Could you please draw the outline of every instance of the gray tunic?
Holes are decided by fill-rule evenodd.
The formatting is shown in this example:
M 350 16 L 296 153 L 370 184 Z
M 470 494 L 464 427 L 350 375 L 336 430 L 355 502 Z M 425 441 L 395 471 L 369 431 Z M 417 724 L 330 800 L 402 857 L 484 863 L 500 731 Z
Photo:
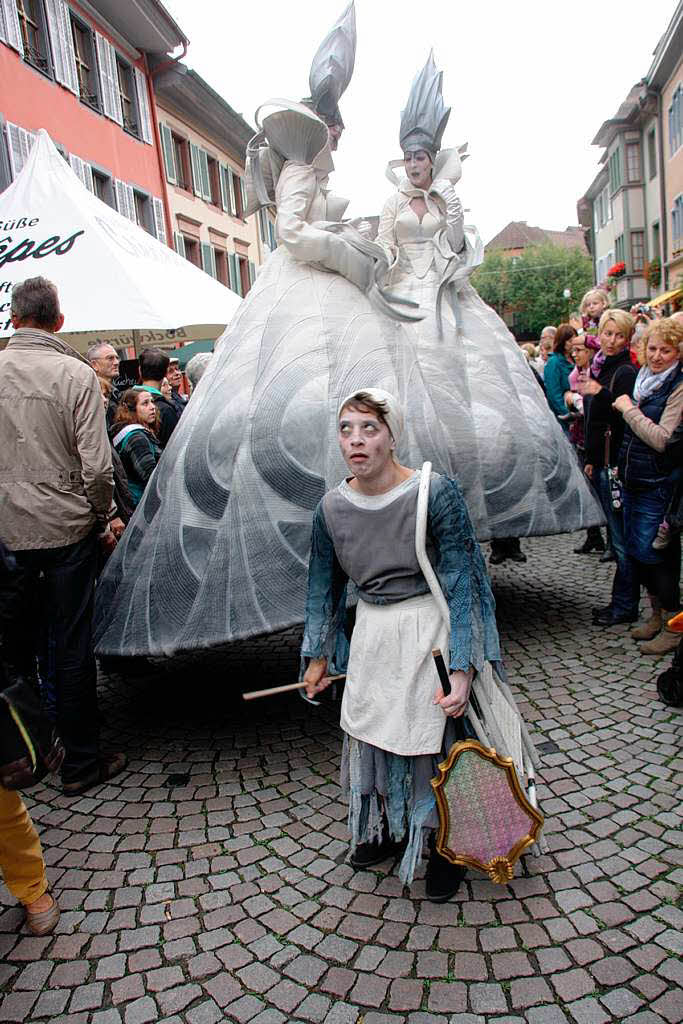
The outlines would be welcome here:
M 420 474 L 416 473 L 384 494 L 368 496 L 353 490 L 346 480 L 326 494 L 322 502 L 326 524 L 340 566 L 357 587 L 362 600 L 374 604 L 387 604 L 405 600 L 430 591 L 417 561 L 415 539 L 417 496 Z M 430 555 L 434 554 L 428 541 L 427 549 Z

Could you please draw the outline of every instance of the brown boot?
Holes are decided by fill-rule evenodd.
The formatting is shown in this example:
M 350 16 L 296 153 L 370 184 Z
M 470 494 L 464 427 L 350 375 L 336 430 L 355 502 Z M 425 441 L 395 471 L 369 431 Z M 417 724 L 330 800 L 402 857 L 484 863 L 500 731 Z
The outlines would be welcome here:
M 631 630 L 631 637 L 636 640 L 651 640 L 659 633 L 663 625 L 662 618 L 662 611 L 660 602 L 654 595 L 650 595 L 651 611 L 651 616 L 642 623 Z
M 681 636 L 680 634 L 670 630 L 666 624 L 669 619 L 673 618 L 676 612 L 662 609 L 661 614 L 663 627 L 654 639 L 648 641 L 640 646 L 640 651 L 645 654 L 662 655 L 675 650 L 678 646 Z

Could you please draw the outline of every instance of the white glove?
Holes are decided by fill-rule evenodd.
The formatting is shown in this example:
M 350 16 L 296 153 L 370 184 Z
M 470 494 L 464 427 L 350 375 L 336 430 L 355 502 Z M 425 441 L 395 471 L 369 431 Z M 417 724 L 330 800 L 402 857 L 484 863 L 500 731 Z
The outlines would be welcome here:
M 446 203 L 446 230 L 449 243 L 454 252 L 458 253 L 462 250 L 464 243 L 464 215 L 462 205 L 451 183 L 446 179 L 436 179 L 430 189 L 430 193 L 438 196 Z

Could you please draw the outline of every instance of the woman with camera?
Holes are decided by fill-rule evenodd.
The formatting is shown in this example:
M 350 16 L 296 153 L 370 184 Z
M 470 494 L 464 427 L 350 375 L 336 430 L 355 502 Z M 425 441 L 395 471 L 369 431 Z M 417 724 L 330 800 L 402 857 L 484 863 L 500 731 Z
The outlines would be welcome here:
M 642 338 L 644 364 L 638 374 L 632 396 L 622 395 L 614 402 L 614 409 L 623 416 L 625 426 L 619 454 L 619 478 L 622 484 L 624 511 L 624 532 L 627 552 L 633 563 L 633 578 L 636 590 L 642 582 L 649 592 L 652 605 L 652 617 L 632 634 L 636 639 L 650 640 L 641 646 L 642 653 L 663 654 L 676 649 L 680 636 L 667 628 L 667 621 L 679 610 L 680 536 L 673 531 L 664 547 L 657 538 L 669 510 L 680 473 L 680 468 L 671 469 L 662 458 L 667 443 L 680 423 L 683 412 L 683 372 L 679 354 L 683 341 L 683 325 L 670 318 L 651 323 Z

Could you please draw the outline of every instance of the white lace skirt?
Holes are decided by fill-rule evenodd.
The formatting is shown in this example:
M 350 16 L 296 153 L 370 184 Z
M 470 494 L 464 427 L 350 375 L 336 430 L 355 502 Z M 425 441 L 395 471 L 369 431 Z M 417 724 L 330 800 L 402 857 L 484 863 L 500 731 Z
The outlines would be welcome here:
M 388 605 L 376 605 L 359 600 L 353 632 L 341 713 L 341 728 L 351 737 L 392 753 L 408 756 L 438 753 L 442 747 L 446 717 L 440 706 L 433 703 L 439 682 L 431 651 L 440 647 L 448 663 L 448 630 L 431 593 Z

